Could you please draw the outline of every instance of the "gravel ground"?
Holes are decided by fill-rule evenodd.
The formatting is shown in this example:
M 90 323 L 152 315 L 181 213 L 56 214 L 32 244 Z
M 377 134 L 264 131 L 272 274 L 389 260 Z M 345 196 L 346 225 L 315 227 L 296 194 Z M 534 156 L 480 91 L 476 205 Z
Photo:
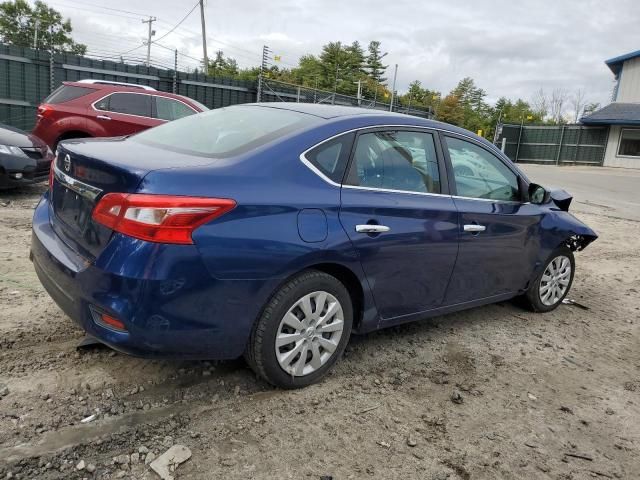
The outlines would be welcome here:
M 535 479 L 640 478 L 640 222 L 613 216 L 609 207 L 590 206 L 577 214 L 600 233 L 600 239 L 577 257 L 577 275 L 570 297 L 589 309 L 564 305 L 550 314 L 531 314 L 510 301 L 353 338 L 344 359 L 323 383 L 298 391 L 277 391 L 257 379 L 241 360 L 230 362 L 173 362 L 136 359 L 99 347 L 75 350 L 83 334 L 55 305 L 40 286 L 29 261 L 30 217 L 43 187 L 32 187 L 0 195 L 0 479 L 160 478 L 146 464 L 173 445 L 185 445 L 192 457 L 174 470 L 175 479 L 315 478 L 436 479 L 530 478 Z

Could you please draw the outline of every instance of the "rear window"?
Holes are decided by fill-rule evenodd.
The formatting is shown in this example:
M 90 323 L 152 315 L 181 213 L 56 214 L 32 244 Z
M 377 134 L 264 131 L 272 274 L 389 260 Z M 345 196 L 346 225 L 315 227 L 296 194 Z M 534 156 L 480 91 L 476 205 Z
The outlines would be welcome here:
M 148 117 L 152 117 L 152 96 L 145 94 L 123 93 L 114 93 L 108 97 L 109 101 L 107 110 L 113 112 Z M 95 105 L 100 109 L 102 105 Z
M 81 97 L 89 94 L 95 92 L 95 89 L 83 87 L 63 85 L 46 98 L 43 103 L 52 104 L 58 104 L 70 101 Z
M 342 181 L 347 165 L 351 147 L 355 134 L 349 133 L 325 142 L 308 152 L 305 156 L 307 160 L 322 173 L 334 182 L 339 183 Z
M 196 113 L 194 110 L 182 102 L 167 97 L 155 96 L 156 108 L 156 118 L 171 121 L 179 119 Z
M 298 112 L 275 108 L 252 106 L 236 106 L 211 110 L 198 115 L 189 116 L 142 132 L 134 136 L 131 140 L 173 150 L 184 153 L 216 157 L 228 157 L 240 154 L 265 144 L 279 137 L 319 122 L 318 117 Z

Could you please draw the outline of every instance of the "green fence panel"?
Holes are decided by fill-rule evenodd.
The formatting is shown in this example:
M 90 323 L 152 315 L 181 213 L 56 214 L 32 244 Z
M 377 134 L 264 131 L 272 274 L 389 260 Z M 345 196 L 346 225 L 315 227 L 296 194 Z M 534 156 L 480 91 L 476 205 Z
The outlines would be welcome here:
M 574 164 L 602 165 L 608 136 L 608 127 L 589 127 L 582 125 L 562 125 L 558 126 L 540 125 L 512 125 L 506 124 L 501 126 L 500 133 L 496 140 L 496 146 L 502 147 L 503 139 L 506 139 L 505 150 L 506 155 L 515 162 L 567 165 Z

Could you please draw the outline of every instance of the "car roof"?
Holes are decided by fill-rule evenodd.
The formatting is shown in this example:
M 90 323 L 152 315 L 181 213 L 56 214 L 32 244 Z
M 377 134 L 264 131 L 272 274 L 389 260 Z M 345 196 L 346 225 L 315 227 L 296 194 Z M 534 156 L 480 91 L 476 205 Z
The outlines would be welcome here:
M 368 123 L 372 126 L 381 125 L 401 125 L 426 127 L 472 137 L 487 144 L 492 145 L 490 142 L 472 132 L 454 125 L 411 115 L 374 109 L 358 107 L 335 105 L 302 103 L 284 102 L 269 102 L 264 103 L 240 104 L 252 106 L 283 109 L 311 115 L 333 122 L 349 119 L 358 119 Z
M 274 108 L 299 112 L 327 119 L 358 115 L 381 115 L 387 117 L 399 116 L 400 114 L 374 109 L 370 109 L 352 106 L 333 105 L 325 104 L 300 103 L 288 102 L 270 102 L 266 103 L 257 103 L 243 104 L 245 105 Z
M 98 91 L 113 92 L 127 92 L 167 97 L 184 101 L 185 99 L 190 103 L 195 103 L 193 99 L 185 96 L 163 91 L 153 89 L 153 90 L 144 89 L 133 85 L 102 83 L 91 83 L 79 81 L 63 81 L 64 85 L 88 88 Z

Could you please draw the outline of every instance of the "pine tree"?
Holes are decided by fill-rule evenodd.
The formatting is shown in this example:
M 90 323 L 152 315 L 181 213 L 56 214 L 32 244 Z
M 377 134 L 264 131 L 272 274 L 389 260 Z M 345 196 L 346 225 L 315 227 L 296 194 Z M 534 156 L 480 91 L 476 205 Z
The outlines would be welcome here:
M 381 45 L 379 41 L 370 41 L 368 48 L 368 55 L 366 59 L 366 67 L 370 77 L 378 83 L 383 84 L 385 83 L 387 79 L 383 77 L 388 65 L 384 65 L 381 60 L 382 56 L 380 45 Z

